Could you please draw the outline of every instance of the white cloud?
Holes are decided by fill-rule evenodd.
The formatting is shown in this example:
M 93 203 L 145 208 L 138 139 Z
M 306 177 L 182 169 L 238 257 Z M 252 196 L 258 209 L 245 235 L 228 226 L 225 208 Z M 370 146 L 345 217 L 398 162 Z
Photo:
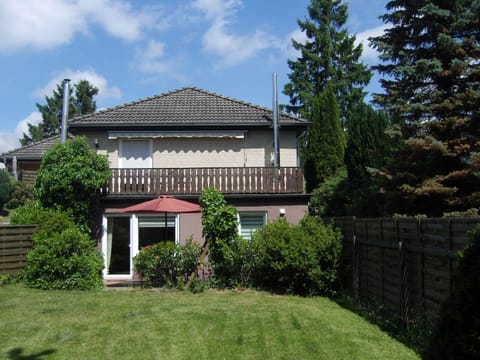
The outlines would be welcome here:
M 25 119 L 18 122 L 17 126 L 13 132 L 4 131 L 0 131 L 0 153 L 6 152 L 14 149 L 20 147 L 19 139 L 22 138 L 24 133 L 28 133 L 28 123 L 33 125 L 37 125 L 42 119 L 41 113 L 37 111 L 30 113 Z
M 88 80 L 91 84 L 99 89 L 98 95 L 95 100 L 114 99 L 119 99 L 122 95 L 121 90 L 117 87 L 109 85 L 107 79 L 93 70 L 94 69 L 78 70 L 65 69 L 60 72 L 55 74 L 48 83 L 44 86 L 35 90 L 33 94 L 36 98 L 42 98 L 52 95 L 52 91 L 56 89 L 57 84 L 60 84 L 63 80 L 67 78 L 71 80 L 71 84 L 75 84 L 82 80 Z
M 177 81 L 181 83 L 186 83 L 188 80 L 186 76 L 179 70 L 180 65 L 182 61 L 179 59 L 165 58 L 165 44 L 162 42 L 150 40 L 144 48 L 137 48 L 134 61 L 130 65 L 130 67 L 137 71 L 147 74 L 156 75 L 161 75 Z
M 10 52 L 25 49 L 44 50 L 70 43 L 77 33 L 90 34 L 90 25 L 95 24 L 100 25 L 109 35 L 128 41 L 136 40 L 141 38 L 143 29 L 157 27 L 161 24 L 160 19 L 162 12 L 160 7 L 151 7 L 138 11 L 133 10 L 126 1 L 100 0 L 1 0 L 0 6 L 0 52 Z
M 284 40 L 283 44 L 281 44 L 281 49 L 288 59 L 292 59 L 293 60 L 298 58 L 301 54 L 301 53 L 292 46 L 292 39 L 300 43 L 305 43 L 308 39 L 305 33 L 301 29 L 297 28 L 297 29 L 288 34 Z
M 370 47 L 368 39 L 371 37 L 374 37 L 382 35 L 387 27 L 386 25 L 382 25 L 377 27 L 366 30 L 360 33 L 356 34 L 356 40 L 355 45 L 362 44 L 363 46 L 363 51 L 362 58 L 364 62 L 371 63 L 378 63 L 378 52 L 372 47 Z
M 231 19 L 242 5 L 242 2 L 238 0 L 223 1 L 219 0 L 195 0 L 193 6 L 203 14 L 206 20 L 211 23 L 209 28 L 202 37 L 202 42 L 204 51 L 220 56 L 220 60 L 217 66 L 222 67 L 227 67 L 235 65 L 255 56 L 262 50 L 276 46 L 279 41 L 275 38 L 262 31 L 258 30 L 251 34 L 245 35 L 237 35 L 228 31 L 228 27 L 231 23 Z
M 23 133 L 28 133 L 28 124 L 34 125 L 34 126 L 39 124 L 42 120 L 42 116 L 40 112 L 38 111 L 34 111 L 24 119 L 20 121 L 19 122 L 16 127 L 14 132 L 15 136 L 17 139 L 23 137 Z

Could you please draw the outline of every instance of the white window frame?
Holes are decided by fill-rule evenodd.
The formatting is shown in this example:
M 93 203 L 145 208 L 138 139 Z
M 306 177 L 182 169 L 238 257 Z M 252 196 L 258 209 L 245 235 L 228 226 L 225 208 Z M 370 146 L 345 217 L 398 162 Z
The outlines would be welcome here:
M 111 214 L 106 215 L 104 214 L 102 219 L 103 231 L 101 243 L 101 248 L 104 261 L 103 278 L 106 280 L 132 280 L 134 271 L 133 259 L 139 252 L 139 217 L 162 217 L 164 213 L 152 214 L 144 214 L 146 213 L 138 214 L 134 213 L 129 215 Z M 108 219 L 115 217 L 129 217 L 130 221 L 130 274 L 108 274 L 107 262 L 108 244 Z M 179 213 L 173 213 L 175 225 L 175 243 L 179 245 L 180 237 L 179 224 L 180 222 Z
M 262 227 L 266 225 L 268 221 L 268 215 L 267 211 L 239 211 L 237 216 L 238 222 L 238 233 L 241 237 L 242 235 L 242 231 L 241 216 L 245 214 L 246 215 L 251 215 L 262 216 L 263 218 L 263 223 Z M 248 240 L 252 239 L 251 238 L 251 234 L 248 238 L 244 237 Z

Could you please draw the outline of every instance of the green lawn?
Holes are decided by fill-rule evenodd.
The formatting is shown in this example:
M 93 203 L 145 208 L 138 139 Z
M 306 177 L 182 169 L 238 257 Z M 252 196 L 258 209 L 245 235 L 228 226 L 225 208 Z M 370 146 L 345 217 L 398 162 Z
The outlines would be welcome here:
M 0 359 L 7 359 L 242 359 L 420 359 L 415 352 L 390 337 L 374 325 L 325 298 L 305 298 L 289 296 L 279 296 L 250 291 L 243 292 L 231 291 L 222 292 L 210 290 L 200 294 L 192 294 L 187 292 L 132 289 L 110 289 L 91 292 L 44 291 L 29 289 L 19 285 L 0 286 Z

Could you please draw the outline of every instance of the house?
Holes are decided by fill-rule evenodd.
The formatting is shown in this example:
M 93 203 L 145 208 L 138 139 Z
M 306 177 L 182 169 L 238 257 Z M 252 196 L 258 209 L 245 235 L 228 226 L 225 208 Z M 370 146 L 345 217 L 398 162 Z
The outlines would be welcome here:
M 189 237 L 199 243 L 203 243 L 200 213 L 127 213 L 120 211 L 125 207 L 166 195 L 195 203 L 204 188 L 213 187 L 222 192 L 229 203 L 235 206 L 239 214 L 239 233 L 248 239 L 252 232 L 269 221 L 284 217 L 291 223 L 297 223 L 307 213 L 309 196 L 305 194 L 302 170 L 299 164 L 299 138 L 306 130 L 309 124 L 306 120 L 287 114 L 278 114 L 279 157 L 275 163 L 273 111 L 269 109 L 193 87 L 185 87 L 176 90 L 71 119 L 68 128 L 70 134 L 85 136 L 91 147 L 108 158 L 112 173 L 111 178 L 103 193 L 101 205 L 102 233 L 98 239 L 105 259 L 104 279 L 132 279 L 134 275 L 132 260 L 141 248 L 152 243 L 169 239 L 182 243 Z
M 0 154 L 0 159 L 5 165 L 9 172 L 13 174 L 14 178 L 23 181 L 28 185 L 33 185 L 35 175 L 40 167 L 41 161 L 45 152 L 51 148 L 55 143 L 60 141 L 60 135 L 56 135 L 25 146 Z

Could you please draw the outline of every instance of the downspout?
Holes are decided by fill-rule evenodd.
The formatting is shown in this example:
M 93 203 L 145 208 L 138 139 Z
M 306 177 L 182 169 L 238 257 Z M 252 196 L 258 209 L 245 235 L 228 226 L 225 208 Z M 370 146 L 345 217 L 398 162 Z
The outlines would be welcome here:
M 280 168 L 280 161 L 279 138 L 279 132 L 278 109 L 278 103 L 277 80 L 277 74 L 275 71 L 273 74 L 273 99 L 272 103 L 273 111 L 273 118 L 274 140 L 274 168 Z
M 63 96 L 62 118 L 61 133 L 61 144 L 65 143 L 67 136 L 67 124 L 68 120 L 69 98 L 69 85 L 70 79 L 64 79 Z
M 17 161 L 17 157 L 15 156 L 13 156 L 12 163 L 12 168 L 13 176 L 15 181 L 18 181 L 18 176 Z

